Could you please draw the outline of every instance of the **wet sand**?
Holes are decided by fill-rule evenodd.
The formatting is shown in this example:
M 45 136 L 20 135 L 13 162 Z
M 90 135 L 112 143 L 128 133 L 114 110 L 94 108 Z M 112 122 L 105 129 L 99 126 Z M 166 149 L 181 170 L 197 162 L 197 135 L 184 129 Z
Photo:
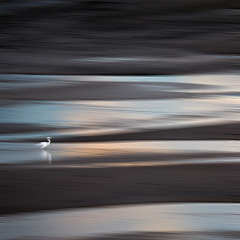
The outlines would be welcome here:
M 1 186 L 0 213 L 4 214 L 43 210 L 49 210 L 65 208 L 88 207 L 102 206 L 124 204 L 149 203 L 184 202 L 219 202 L 240 203 L 240 175 L 239 177 L 240 164 L 236 163 L 230 163 L 228 164 L 194 164 L 163 166 L 125 167 L 95 168 L 83 168 L 73 164 L 69 165 L 37 166 L 30 165 L 14 166 L 3 165 L 0 170 Z

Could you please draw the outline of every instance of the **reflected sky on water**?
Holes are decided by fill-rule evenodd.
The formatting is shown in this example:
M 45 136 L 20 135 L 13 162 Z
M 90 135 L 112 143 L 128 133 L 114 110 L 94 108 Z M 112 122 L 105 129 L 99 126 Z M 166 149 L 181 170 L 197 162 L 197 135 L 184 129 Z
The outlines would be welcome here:
M 238 98 L 234 97 L 223 97 L 218 99 L 196 99 L 184 100 L 180 99 L 176 100 L 147 100 L 143 101 L 139 100 L 125 101 L 76 101 L 54 102 L 49 101 L 43 102 L 23 102 L 12 106 L 4 107 L 0 109 L 3 114 L 1 118 L 1 123 L 19 123 L 44 124 L 48 126 L 61 127 L 79 127 L 82 131 L 86 130 L 117 129 L 140 128 L 145 128 L 161 126 L 188 124 L 232 120 L 238 120 L 240 114 L 237 110 L 239 106 Z
M 27 143 L 2 143 L 0 147 L 1 155 L 0 164 L 33 163 L 38 163 L 42 164 L 51 163 L 61 164 L 62 162 L 71 161 L 79 166 L 90 167 L 104 167 L 133 165 L 147 165 L 176 164 L 196 163 L 227 162 L 240 162 L 239 145 L 239 141 L 138 141 L 136 142 L 123 142 L 101 143 L 71 143 L 61 144 L 52 142 L 51 145 L 43 150 L 36 148 L 35 144 Z M 177 155 L 182 159 L 169 162 L 168 158 L 172 155 Z M 205 156 L 207 153 L 212 154 L 212 156 Z
M 0 123 L 2 134 L 0 134 L 1 148 L 0 146 L 1 156 L 0 163 L 7 163 L 26 162 L 35 162 L 51 158 L 55 161 L 65 157 L 81 157 L 116 154 L 120 155 L 129 151 L 142 152 L 167 152 L 192 151 L 197 145 L 197 149 L 202 148 L 208 151 L 217 151 L 224 149 L 228 151 L 238 152 L 238 143 L 220 142 L 191 142 L 187 143 L 183 141 L 175 142 L 158 142 L 154 141 L 142 142 L 94 144 L 55 144 L 53 139 L 62 136 L 85 136 L 145 130 L 155 128 L 168 128 L 196 126 L 239 121 L 240 117 L 240 105 L 238 93 L 240 89 L 240 78 L 237 74 L 177 76 L 115 76 L 52 76 L 30 75 L 0 75 L 1 91 L 8 94 L 1 101 L 0 109 L 1 115 Z M 71 85 L 81 87 L 88 83 L 104 83 L 111 84 L 129 83 L 133 87 L 149 91 L 148 94 L 160 91 L 159 95 L 163 93 L 180 92 L 187 93 L 191 92 L 201 94 L 194 97 L 185 97 L 160 99 L 108 100 L 73 100 L 69 101 L 29 100 L 16 100 L 11 91 L 25 91 L 38 88 L 44 93 L 44 89 L 49 87 Z M 52 136 L 53 143 L 47 150 L 49 154 L 44 154 L 32 146 L 37 142 L 24 144 L 5 142 L 10 141 L 37 138 L 44 142 L 47 136 Z
M 146 204 L 144 205 L 114 207 L 107 207 L 78 210 L 78 209 L 54 211 L 48 211 L 37 213 L 32 213 L 18 214 L 0 217 L 0 235 L 2 240 L 5 240 L 16 237 L 45 237 L 61 237 L 90 236 L 100 234 L 126 233 L 133 232 L 171 232 L 194 231 L 239 231 L 240 217 L 240 204 Z

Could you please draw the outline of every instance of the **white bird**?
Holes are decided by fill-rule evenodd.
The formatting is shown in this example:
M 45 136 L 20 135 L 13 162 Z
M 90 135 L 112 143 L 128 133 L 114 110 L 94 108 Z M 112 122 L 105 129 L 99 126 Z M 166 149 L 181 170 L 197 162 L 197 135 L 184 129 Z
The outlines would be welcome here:
M 38 147 L 41 149 L 45 148 L 50 145 L 51 141 L 51 138 L 49 137 L 47 137 L 48 142 L 41 142 L 36 145 Z

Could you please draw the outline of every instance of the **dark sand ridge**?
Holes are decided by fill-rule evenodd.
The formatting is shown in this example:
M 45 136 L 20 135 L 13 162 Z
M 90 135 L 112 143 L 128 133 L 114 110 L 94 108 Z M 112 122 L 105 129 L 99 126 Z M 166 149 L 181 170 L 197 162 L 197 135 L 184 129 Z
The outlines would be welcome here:
M 145 54 L 142 56 L 132 56 L 139 60 L 122 61 L 116 62 L 115 61 L 109 62 L 94 61 L 90 62 L 87 60 L 78 60 L 79 56 L 76 56 L 76 53 L 68 53 L 68 59 L 63 53 L 63 56 L 57 56 L 59 52 L 53 52 L 50 57 L 48 53 L 44 54 L 38 53 L 28 53 L 27 55 L 23 52 L 14 52 L 13 56 L 7 51 L 2 51 L 1 55 L 4 59 L 4 64 L 2 64 L 2 70 L 0 70 L 0 74 L 31 74 L 60 75 L 58 74 L 67 75 L 169 75 L 188 74 L 215 73 L 239 71 L 240 59 L 230 55 L 225 57 L 211 56 L 194 53 L 182 53 L 183 57 L 173 57 L 169 58 L 161 57 L 156 58 L 153 54 L 153 60 L 149 60 L 152 56 Z M 129 57 L 126 52 L 124 58 L 128 58 Z M 176 53 L 171 49 L 173 55 Z M 103 54 L 107 54 L 108 50 Z M 139 48 L 144 47 L 140 45 Z
M 235 122 L 235 123 L 224 124 L 220 124 L 204 126 L 188 127 L 184 128 L 162 129 L 157 129 L 134 132 L 104 135 L 94 136 L 64 137 L 60 138 L 56 138 L 55 142 L 87 142 L 110 141 L 138 141 L 143 140 L 141 141 L 152 140 L 236 140 L 240 139 L 240 124 Z
M 128 130 L 128 132 L 123 131 L 119 133 L 103 134 L 94 134 L 83 136 L 85 135 L 78 136 L 74 135 L 68 136 L 55 136 L 53 142 L 56 143 L 67 143 L 102 142 L 125 141 L 142 141 L 175 140 L 240 140 L 240 122 L 232 122 L 230 123 L 223 123 L 221 124 L 217 123 L 208 125 L 184 127 L 179 127 L 151 129 L 143 130 L 144 129 L 132 130 Z M 12 124 L 0 124 L 0 131 L 2 134 L 11 133 L 27 133 L 32 132 L 62 130 L 76 129 L 80 130 L 80 127 L 64 128 L 58 128 L 42 126 L 28 126 L 25 124 L 20 124 L 15 126 L 11 128 Z M 42 139 L 38 138 L 30 138 L 32 139 L 16 140 L 8 140 L 5 142 L 38 142 Z
M 5 134 L 24 133 L 28 133 L 35 132 L 48 131 L 67 130 L 72 129 L 74 128 L 68 127 L 52 127 L 44 125 L 37 124 L 23 123 L 0 123 L 0 134 Z M 80 128 L 79 126 L 78 130 Z
M 81 81 L 81 77 L 79 77 L 80 81 L 76 81 L 72 83 L 65 80 L 64 85 L 60 86 L 61 82 L 55 86 L 35 87 L 31 87 L 24 89 L 4 89 L 0 90 L 0 100 L 33 100 L 56 101 L 86 100 L 127 100 L 168 99 L 193 98 L 208 97 L 214 95 L 228 94 L 229 91 L 221 92 L 221 87 L 213 85 L 187 83 L 151 82 L 114 82 L 114 80 L 109 82 L 99 81 Z M 192 92 L 192 90 L 202 90 L 203 92 Z M 231 94 L 238 94 L 238 92 L 231 91 Z M 208 89 L 208 93 L 203 91 Z M 48 81 L 43 79 L 46 83 Z M 164 89 L 168 88 L 167 91 Z
M 66 239 L 73 240 L 127 240 L 160 240 L 158 239 L 167 240 L 180 240 L 178 239 L 191 240 L 196 239 L 207 240 L 211 239 L 212 240 L 236 239 L 239 239 L 240 233 L 239 231 L 183 231 L 179 232 L 140 232 L 128 233 L 103 235 L 87 237 L 70 237 Z M 48 237 L 49 240 L 59 240 L 59 238 L 52 237 Z M 19 238 L 15 240 L 24 240 Z
M 198 126 L 182 127 L 178 127 L 154 129 L 149 129 L 145 130 L 141 129 L 132 131 L 128 129 L 128 132 L 115 133 L 107 134 L 84 135 L 78 136 L 74 135 L 70 136 L 61 136 L 61 135 L 54 137 L 53 143 L 59 143 L 98 142 L 128 141 L 146 141 L 151 140 L 155 141 L 160 140 L 240 140 L 240 123 L 235 121 L 230 123 L 218 123 L 206 125 Z M 30 138 L 32 139 L 16 140 L 8 140 L 8 142 L 38 142 L 42 139 L 38 138 Z M 22 128 L 20 132 L 22 133 L 31 131 L 28 128 L 24 129 L 25 125 L 20 125 Z M 10 133 L 19 133 L 18 128 L 14 131 L 13 129 Z M 46 128 L 46 130 L 57 130 L 54 128 Z M 11 131 L 2 129 L 2 133 Z M 39 129 L 36 130 L 32 129 L 32 132 L 38 131 Z M 44 127 L 42 127 L 42 131 L 44 131 Z M 2 125 L 5 126 L 5 124 Z
M 31 211 L 81 207 L 88 207 L 112 205 L 125 204 L 148 203 L 185 202 L 219 202 L 240 203 L 240 164 L 231 164 L 211 164 L 156 166 L 131 167 L 93 168 L 83 168 L 75 166 L 34 166 L 22 166 L 2 166 L 0 171 L 1 185 L 0 213 L 4 214 Z

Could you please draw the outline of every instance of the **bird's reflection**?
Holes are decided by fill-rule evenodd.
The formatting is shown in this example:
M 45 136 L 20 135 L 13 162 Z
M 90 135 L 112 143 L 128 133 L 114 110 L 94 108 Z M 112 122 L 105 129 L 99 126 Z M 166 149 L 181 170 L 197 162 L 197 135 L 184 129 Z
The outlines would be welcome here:
M 44 160 L 48 162 L 50 165 L 52 162 L 52 157 L 50 152 L 49 151 L 41 150 L 40 153 L 40 157 Z

